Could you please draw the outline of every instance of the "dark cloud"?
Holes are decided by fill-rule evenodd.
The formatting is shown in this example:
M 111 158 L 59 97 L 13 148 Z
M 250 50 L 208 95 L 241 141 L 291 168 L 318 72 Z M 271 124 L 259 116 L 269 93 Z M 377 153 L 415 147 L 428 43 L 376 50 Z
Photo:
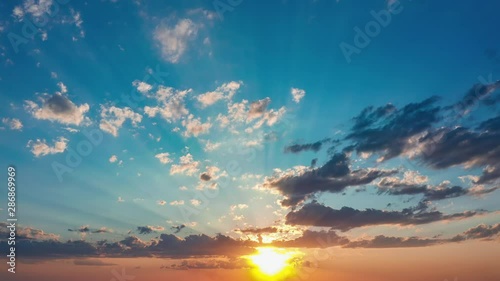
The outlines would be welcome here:
M 176 234 L 180 232 L 180 231 L 186 227 L 184 224 L 183 224 L 176 226 L 172 226 L 171 229 L 174 230 L 175 235 Z
M 272 233 L 277 233 L 278 231 L 279 230 L 275 227 L 265 227 L 263 228 L 254 228 L 240 229 L 238 230 L 239 232 L 249 234 L 247 233 L 253 234 Z
M 200 179 L 203 181 L 210 181 L 212 177 L 207 173 L 203 173 L 201 174 L 200 175 Z
M 149 234 L 155 231 L 149 226 L 139 226 L 138 225 L 137 230 L 139 233 L 140 234 Z
M 93 229 L 88 226 L 81 226 L 80 228 L 74 229 L 68 229 L 68 231 L 72 232 L 89 233 L 109 233 L 110 231 L 104 227 L 99 229 Z
M 421 207 L 403 209 L 402 211 L 389 211 L 373 209 L 359 210 L 348 207 L 343 207 L 339 210 L 331 208 L 315 202 L 312 202 L 305 205 L 299 210 L 290 212 L 286 216 L 286 223 L 292 225 L 300 225 L 324 227 L 329 227 L 343 231 L 349 230 L 353 228 L 377 225 L 417 225 L 430 223 L 439 221 L 456 220 L 471 217 L 483 213 L 479 211 L 468 211 L 461 213 L 447 215 L 437 211 L 428 211 L 425 206 Z
M 472 87 L 465 95 L 462 100 L 455 104 L 453 107 L 455 109 L 459 112 L 459 115 L 463 115 L 467 113 L 470 108 L 474 106 L 481 101 L 487 101 L 486 104 L 488 105 L 492 105 L 491 103 L 492 99 L 487 99 L 493 92 L 500 88 L 500 80 L 490 84 L 477 84 Z M 487 103 L 490 102 L 490 104 Z
M 441 239 L 412 237 L 407 238 L 397 237 L 390 237 L 382 235 L 378 235 L 372 239 L 365 239 L 356 241 L 352 241 L 343 246 L 346 248 L 387 248 L 420 247 L 430 246 L 432 245 L 441 244 L 445 242 Z
M 279 247 L 288 247 L 311 248 L 325 248 L 342 245 L 349 243 L 349 239 L 338 235 L 335 231 L 331 230 L 327 231 L 317 231 L 305 230 L 301 236 L 295 239 L 286 241 L 277 241 L 273 242 L 273 245 Z
M 321 149 L 323 144 L 330 141 L 330 139 L 326 139 L 324 140 L 318 141 L 313 143 L 303 144 L 296 144 L 290 145 L 284 148 L 284 152 L 287 153 L 295 153 L 295 154 L 299 153 L 303 151 L 310 151 L 317 152 Z
M 351 130 L 346 139 L 355 143 L 350 147 L 358 152 L 375 153 L 379 153 L 383 154 L 383 160 L 387 160 L 401 155 L 406 149 L 411 138 L 428 130 L 436 123 L 440 120 L 440 107 L 436 105 L 438 97 L 433 97 L 418 103 L 411 103 L 400 109 L 396 109 L 393 105 L 388 105 L 374 109 L 370 107 L 364 110 L 359 116 L 354 118 L 355 122 Z
M 493 225 L 488 225 L 482 224 L 473 228 L 471 228 L 468 230 L 464 232 L 462 236 L 468 239 L 490 239 L 495 237 L 499 235 L 500 233 L 500 223 Z
M 390 177 L 392 178 L 385 178 L 381 179 L 377 185 L 380 194 L 399 195 L 423 195 L 423 200 L 430 201 L 435 201 L 458 197 L 472 193 L 474 192 L 469 189 L 467 189 L 460 186 L 455 186 L 449 187 L 445 185 L 436 186 L 432 186 L 425 184 L 419 184 L 408 182 L 404 180 L 397 179 Z
M 346 154 L 342 153 L 338 153 L 333 155 L 330 160 L 321 167 L 313 170 L 306 171 L 300 174 L 286 174 L 267 179 L 263 186 L 276 189 L 286 197 L 281 203 L 284 206 L 295 206 L 307 199 L 312 197 L 316 192 L 331 192 L 336 193 L 341 192 L 346 188 L 350 186 L 355 186 L 367 184 L 378 178 L 388 176 L 397 172 L 395 170 L 385 171 L 387 170 L 367 169 L 350 170 L 349 165 L 349 160 Z
M 452 128 L 443 128 L 427 135 L 420 140 L 422 152 L 419 156 L 422 162 L 435 169 L 445 169 L 453 166 L 462 165 L 469 167 L 486 167 L 482 175 L 476 183 L 481 184 L 490 183 L 499 178 L 500 174 L 498 170 L 500 166 L 500 117 L 496 117 L 483 122 L 474 130 L 462 127 Z
M 73 114 L 77 109 L 77 108 L 66 96 L 59 94 L 54 94 L 49 98 L 44 101 L 44 106 L 46 107 L 55 114 Z
M 178 263 L 173 264 L 168 266 L 162 266 L 161 269 L 181 270 L 198 269 L 246 269 L 250 268 L 246 259 L 245 258 L 237 257 L 239 258 L 217 259 L 190 260 L 182 260 Z

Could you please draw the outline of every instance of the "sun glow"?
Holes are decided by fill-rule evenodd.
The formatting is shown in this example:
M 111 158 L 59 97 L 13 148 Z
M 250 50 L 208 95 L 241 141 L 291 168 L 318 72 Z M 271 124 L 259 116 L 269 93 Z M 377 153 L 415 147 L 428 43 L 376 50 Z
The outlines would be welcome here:
M 252 264 L 257 267 L 262 274 L 269 276 L 273 276 L 281 273 L 291 266 L 291 260 L 298 255 L 296 252 L 286 251 L 275 248 L 258 248 L 258 253 L 247 257 Z

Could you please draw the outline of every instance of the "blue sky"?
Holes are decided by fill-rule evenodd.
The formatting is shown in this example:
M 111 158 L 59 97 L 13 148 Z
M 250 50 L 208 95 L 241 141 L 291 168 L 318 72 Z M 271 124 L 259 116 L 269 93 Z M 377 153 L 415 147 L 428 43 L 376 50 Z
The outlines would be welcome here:
M 268 241 L 296 238 L 307 230 L 338 229 L 350 239 L 378 235 L 452 237 L 480 224 L 497 224 L 500 145 L 498 139 L 500 40 L 494 27 L 500 25 L 497 13 L 500 4 L 493 1 L 372 1 L 244 1 L 225 11 L 210 1 L 31 1 L 0 4 L 0 117 L 2 121 L 0 144 L 2 168 L 12 164 L 17 168 L 19 216 L 20 225 L 56 235 L 60 240 L 118 241 L 132 235 L 146 241 L 163 233 L 174 233 L 179 236 L 222 233 L 235 239 L 250 238 L 257 242 L 257 236 L 240 230 L 276 226 L 283 232 L 267 234 Z M 304 215 L 307 207 L 314 216 L 321 217 L 320 208 L 404 212 L 405 208 L 415 208 L 423 203 L 424 209 L 412 209 L 413 215 L 440 212 L 442 218 L 418 224 L 414 217 L 382 223 L 370 221 L 342 228 L 338 219 L 321 223 Z M 392 17 L 359 52 L 346 57 L 340 47 L 343 42 L 355 47 L 356 26 L 363 30 L 374 20 L 373 12 Z M 22 31 L 30 21 L 47 19 L 32 38 L 25 38 Z M 452 142 L 454 134 L 464 134 L 462 142 Z M 49 17 L 47 7 L 60 7 Z M 369 107 L 370 118 L 359 114 Z M 356 122 L 366 121 L 369 125 L 356 127 Z M 297 199 L 291 204 L 282 203 L 283 199 Z M 476 92 L 472 103 L 466 94 Z M 97 137 L 92 144 L 87 135 Z M 427 98 L 440 97 L 425 104 Z M 408 113 L 413 102 L 415 112 Z M 352 184 L 362 178 L 367 182 Z

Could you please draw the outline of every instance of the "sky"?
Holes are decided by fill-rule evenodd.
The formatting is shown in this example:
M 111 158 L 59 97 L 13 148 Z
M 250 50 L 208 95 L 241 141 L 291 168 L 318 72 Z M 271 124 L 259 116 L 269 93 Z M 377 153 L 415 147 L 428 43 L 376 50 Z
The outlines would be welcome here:
M 53 0 L 21 0 L 0 2 L 0 153 L 1 172 L 0 241 L 3 280 L 155 280 L 162 279 L 191 280 L 381 280 L 499 280 L 500 274 L 495 268 L 500 255 L 500 50 L 498 1 L 361 0 L 253 1 L 244 0 L 186 1 L 107 0 L 95 1 Z M 290 274 L 265 278 L 247 259 L 266 246 L 294 254 Z M 15 168 L 16 196 L 16 274 L 8 272 L 7 256 L 9 252 L 8 167 Z

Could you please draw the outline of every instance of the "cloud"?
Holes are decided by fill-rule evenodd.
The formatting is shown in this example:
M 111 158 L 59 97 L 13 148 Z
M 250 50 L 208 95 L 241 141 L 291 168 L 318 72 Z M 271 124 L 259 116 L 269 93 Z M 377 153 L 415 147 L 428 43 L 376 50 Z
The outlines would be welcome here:
M 90 108 L 88 104 L 76 105 L 65 95 L 66 87 L 61 82 L 60 86 L 62 91 L 51 95 L 46 95 L 42 99 L 42 104 L 41 106 L 34 102 L 29 100 L 25 101 L 25 110 L 35 118 L 41 120 L 48 120 L 58 122 L 67 125 L 80 125 L 89 123 L 90 121 L 85 115 L 89 110 Z
M 352 241 L 343 247 L 348 248 L 399 248 L 418 247 L 422 247 L 440 244 L 447 242 L 442 239 L 430 238 L 408 237 L 390 237 L 382 235 L 378 235 L 372 239 L 364 239 L 356 241 Z
M 67 149 L 68 139 L 67 139 L 63 137 L 59 137 L 59 139 L 55 141 L 53 146 L 48 145 L 45 140 L 42 140 L 38 139 L 35 141 L 30 140 L 27 145 L 27 147 L 31 148 L 31 152 L 37 157 L 44 156 L 52 154 L 62 153 Z
M 182 125 L 186 128 L 186 131 L 182 134 L 186 137 L 188 137 L 192 136 L 197 137 L 200 135 L 209 133 L 209 131 L 212 126 L 209 119 L 206 123 L 202 123 L 200 118 L 196 118 L 191 114 L 190 114 L 187 119 L 186 119 L 182 121 Z
M 93 234 L 104 233 L 110 233 L 111 231 L 104 227 L 97 229 L 95 229 L 91 228 L 87 225 L 83 226 L 79 227 L 81 228 L 73 229 L 68 229 L 69 232 L 89 233 L 95 233 Z
M 155 158 L 159 159 L 159 161 L 163 164 L 167 164 L 172 162 L 174 161 L 170 158 L 170 154 L 168 153 L 159 153 L 161 154 L 157 154 L 156 153 Z
M 261 117 L 265 114 L 267 108 L 271 101 L 271 100 L 268 96 L 267 98 L 260 100 L 254 102 L 250 104 L 248 112 L 247 120 L 252 120 Z
M 277 233 L 278 231 L 279 230 L 275 227 L 266 227 L 262 228 L 254 228 L 238 229 L 237 231 L 241 232 L 242 233 L 249 234 L 247 233 L 253 234 L 272 233 Z
M 198 25 L 194 23 L 189 19 L 181 19 L 174 26 L 170 26 L 164 25 L 158 26 L 154 32 L 154 39 L 159 43 L 162 55 L 164 59 L 172 63 L 177 63 L 181 57 L 185 52 L 188 46 L 188 42 L 195 37 L 198 31 L 199 27 Z
M 330 139 L 324 139 L 326 140 L 318 141 L 313 143 L 301 144 L 296 144 L 290 145 L 284 148 L 284 152 L 287 153 L 295 153 L 295 154 L 299 153 L 303 151 L 310 151 L 317 152 L 321 149 L 323 144 L 330 141 Z
M 136 127 L 138 123 L 142 122 L 142 115 L 136 113 L 128 107 L 123 108 L 119 108 L 114 106 L 109 107 L 101 106 L 101 121 L 99 126 L 101 130 L 107 132 L 116 137 L 118 136 L 118 130 L 122 127 L 124 122 L 129 119 L 134 127 Z
M 161 231 L 165 230 L 164 229 L 164 227 L 158 226 L 138 226 L 137 229 L 138 233 L 143 235 L 146 234 L 150 234 L 154 232 Z
M 279 247 L 288 247 L 311 248 L 327 248 L 342 245 L 349 243 L 349 239 L 338 235 L 334 230 L 323 231 L 319 231 L 305 230 L 301 236 L 291 240 L 283 241 L 274 241 L 272 245 Z
M 176 226 L 172 226 L 171 229 L 174 230 L 175 235 L 176 234 L 180 232 L 180 231 L 186 227 L 184 224 L 183 224 Z
M 186 204 L 185 203 L 185 201 L 183 200 L 178 200 L 170 202 L 170 205 L 174 206 L 178 206 Z
M 170 87 L 159 86 L 159 87 L 154 95 L 146 95 L 150 98 L 153 98 L 157 100 L 160 105 L 152 107 L 148 106 L 145 106 L 144 109 L 145 114 L 152 118 L 159 114 L 165 120 L 170 123 L 177 121 L 183 117 L 188 115 L 189 113 L 185 105 L 184 99 L 191 91 L 191 89 L 181 91 L 174 89 Z
M 307 93 L 304 90 L 296 88 L 291 88 L 291 94 L 293 98 L 294 102 L 298 104 L 305 95 Z
M 480 190 L 476 188 L 475 189 L 471 188 L 467 189 L 460 186 L 450 186 L 450 182 L 446 181 L 436 186 L 425 184 L 427 181 L 427 177 L 422 176 L 414 172 L 406 171 L 403 179 L 392 177 L 383 177 L 377 184 L 379 194 L 400 195 L 416 195 L 420 194 L 423 195 L 423 200 L 428 201 L 435 201 L 453 198 L 468 195 L 479 195 L 479 193 L 487 193 L 492 192 L 496 189 L 484 189 Z
M 462 165 L 466 168 L 475 167 L 485 167 L 483 173 L 476 183 L 481 184 L 490 183 L 499 178 L 500 174 L 498 170 L 500 167 L 500 145 L 500 117 L 495 117 L 482 122 L 475 130 L 462 127 L 448 128 L 442 128 L 428 134 L 420 139 L 419 143 L 421 152 L 417 156 L 423 163 L 435 169 L 443 169 L 458 165 Z
M 45 14 L 50 14 L 50 9 L 53 4 L 53 0 L 25 0 L 22 5 L 18 6 L 15 7 L 13 11 L 13 16 L 19 20 L 21 20 L 26 14 L 30 14 L 31 16 L 36 18 L 40 17 Z
M 339 153 L 332 156 L 330 160 L 321 167 L 313 170 L 304 167 L 297 170 L 280 173 L 272 177 L 267 177 L 263 185 L 264 187 L 277 190 L 286 198 L 280 203 L 284 206 L 295 206 L 319 192 L 328 192 L 335 193 L 342 192 L 346 187 L 353 186 L 366 185 L 378 178 L 388 176 L 397 172 L 394 170 L 388 170 L 366 169 L 351 170 L 349 167 L 349 160 L 346 154 Z
M 437 123 L 439 119 L 440 108 L 434 104 L 438 101 L 438 97 L 433 97 L 418 103 L 410 103 L 401 109 L 397 109 L 391 104 L 377 108 L 369 107 L 363 110 L 358 116 L 354 118 L 355 122 L 345 140 L 350 140 L 354 142 L 353 148 L 359 153 L 382 153 L 381 160 L 387 160 L 398 156 L 404 153 L 410 147 L 410 139 L 431 129 L 433 124 Z
M 171 175 L 178 174 L 184 174 L 189 176 L 193 175 L 199 171 L 198 166 L 199 168 L 200 162 L 198 161 L 194 161 L 193 156 L 189 153 L 185 155 L 180 157 L 180 159 L 179 164 L 174 164 L 171 166 L 170 173 Z
M 136 80 L 132 82 L 132 85 L 137 88 L 138 91 L 143 94 L 147 94 L 148 92 L 152 90 L 153 86 L 145 82 L 137 80 Z
M 500 89 L 500 80 L 489 84 L 477 84 L 472 87 L 464 96 L 461 100 L 451 107 L 452 108 L 458 111 L 458 115 L 464 115 L 469 113 L 471 108 L 479 102 L 479 101 L 484 100 L 492 94 L 496 90 Z
M 109 159 L 110 164 L 111 163 L 115 163 L 118 159 L 116 155 L 112 155 Z
M 499 235 L 500 233 L 500 223 L 493 225 L 488 225 L 482 224 L 475 227 L 469 229 L 463 233 L 463 236 L 467 239 L 489 239 Z
M 6 125 L 12 130 L 19 130 L 19 131 L 23 128 L 23 124 L 22 123 L 19 119 L 13 118 L 2 118 L 2 123 Z
M 243 83 L 241 81 L 237 82 L 232 80 L 231 82 L 222 84 L 216 90 L 211 92 L 207 92 L 196 97 L 202 108 L 210 106 L 221 100 L 231 100 L 234 95 L 239 89 Z
M 408 208 L 401 211 L 389 211 L 373 209 L 359 210 L 348 207 L 343 207 L 338 210 L 328 207 L 314 201 L 303 206 L 300 210 L 291 212 L 286 215 L 286 223 L 292 225 L 302 225 L 328 227 L 344 231 L 359 227 L 381 225 L 418 225 L 441 221 L 458 220 L 485 213 L 481 211 L 468 211 L 460 213 L 450 214 L 444 214 L 438 211 L 428 211 L 417 208 Z

